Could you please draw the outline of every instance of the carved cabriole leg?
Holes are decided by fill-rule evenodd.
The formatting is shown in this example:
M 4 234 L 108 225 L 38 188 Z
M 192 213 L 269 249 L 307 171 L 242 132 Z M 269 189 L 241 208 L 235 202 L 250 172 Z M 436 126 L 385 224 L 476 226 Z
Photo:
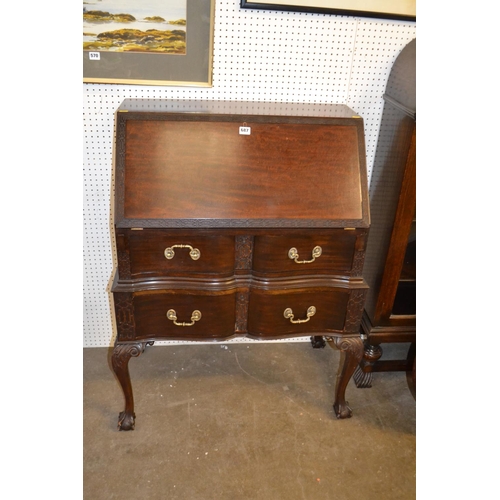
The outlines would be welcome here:
M 131 357 L 138 357 L 144 350 L 147 343 L 117 343 L 113 349 L 112 358 L 112 367 L 121 385 L 125 398 L 125 410 L 119 414 L 118 425 L 119 430 L 133 430 L 135 426 L 135 421 L 134 404 L 132 388 L 128 367 L 128 363 Z
M 372 388 L 372 374 L 373 368 L 377 360 L 382 356 L 383 350 L 379 345 L 370 345 L 369 343 L 365 343 L 363 357 L 354 374 L 354 379 L 355 383 L 358 388 Z
M 333 340 L 338 349 L 340 349 L 342 358 L 341 365 L 341 371 L 338 377 L 335 392 L 335 401 L 333 406 L 336 416 L 341 419 L 352 417 L 352 411 L 345 399 L 345 393 L 348 383 L 351 378 L 363 355 L 363 343 L 360 337 L 343 338 L 335 337 Z

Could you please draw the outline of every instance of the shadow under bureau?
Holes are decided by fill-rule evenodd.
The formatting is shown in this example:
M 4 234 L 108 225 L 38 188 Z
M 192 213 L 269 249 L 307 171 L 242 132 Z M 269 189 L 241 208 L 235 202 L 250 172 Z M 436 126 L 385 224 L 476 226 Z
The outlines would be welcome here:
M 367 286 L 362 274 L 369 220 L 363 120 L 345 105 L 283 104 L 249 102 L 125 100 L 116 112 L 114 227 L 117 253 L 117 266 L 112 287 L 117 333 L 111 363 L 125 395 L 125 408 L 119 417 L 119 429 L 132 430 L 135 424 L 134 402 L 127 362 L 157 340 L 217 341 L 246 336 L 255 339 L 278 339 L 311 336 L 315 347 L 324 345 L 324 339 L 332 340 L 343 354 L 335 392 L 334 410 L 339 419 L 352 416 L 345 398 L 346 386 L 362 356 L 363 346 L 359 331 Z

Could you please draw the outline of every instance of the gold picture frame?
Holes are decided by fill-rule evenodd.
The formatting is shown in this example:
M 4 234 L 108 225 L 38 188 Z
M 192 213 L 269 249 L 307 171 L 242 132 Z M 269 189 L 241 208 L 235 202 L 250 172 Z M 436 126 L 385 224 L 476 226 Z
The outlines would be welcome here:
M 186 0 L 185 50 L 181 54 L 155 52 L 146 50 L 140 51 L 101 50 L 92 48 L 90 44 L 84 44 L 83 57 L 83 83 L 104 83 L 153 85 L 212 87 L 212 81 L 214 14 L 215 0 Z M 106 0 L 98 3 L 99 10 L 106 11 Z M 144 2 L 137 1 L 142 7 Z M 86 6 L 84 1 L 84 16 Z
M 253 9 L 278 10 L 318 13 L 368 17 L 399 20 L 416 21 L 416 0 L 240 0 L 240 4 L 241 8 Z

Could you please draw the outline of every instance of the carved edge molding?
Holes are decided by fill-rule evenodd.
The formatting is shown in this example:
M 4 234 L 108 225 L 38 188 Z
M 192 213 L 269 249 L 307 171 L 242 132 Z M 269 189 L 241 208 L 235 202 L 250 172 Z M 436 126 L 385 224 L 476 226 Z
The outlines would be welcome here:
M 235 228 L 315 228 L 342 228 L 346 227 L 359 228 L 368 228 L 368 218 L 348 220 L 288 219 L 129 219 L 124 218 L 123 211 L 117 210 L 117 216 L 115 219 L 117 227 L 124 228 L 142 227 L 143 228 L 220 228 L 224 227 Z M 118 200 L 123 210 L 123 196 Z M 118 176 L 117 179 L 117 194 L 124 191 L 118 188 Z
M 116 292 L 113 294 L 114 300 L 117 328 L 119 340 L 131 340 L 135 338 L 135 324 L 133 306 L 133 293 L 129 292 Z

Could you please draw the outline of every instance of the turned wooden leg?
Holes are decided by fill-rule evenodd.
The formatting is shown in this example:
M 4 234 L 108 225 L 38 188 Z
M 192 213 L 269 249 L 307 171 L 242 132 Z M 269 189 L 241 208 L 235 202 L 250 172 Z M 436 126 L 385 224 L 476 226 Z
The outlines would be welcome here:
M 121 385 L 125 398 L 125 410 L 119 414 L 118 423 L 119 430 L 125 431 L 134 429 L 135 423 L 134 402 L 131 382 L 128 367 L 128 363 L 131 357 L 138 357 L 144 350 L 147 344 L 143 343 L 122 343 L 124 344 L 117 343 L 114 348 L 112 354 L 112 367 Z
M 342 358 L 341 371 L 338 377 L 335 392 L 335 401 L 333 406 L 336 416 L 340 419 L 352 417 L 352 411 L 345 399 L 345 393 L 348 383 L 361 359 L 363 354 L 363 343 L 360 337 L 348 338 L 341 338 L 334 337 L 334 344 L 340 349 Z
M 377 360 L 381 357 L 383 352 L 382 349 L 379 345 L 371 345 L 365 342 L 363 356 L 354 374 L 354 379 L 355 383 L 358 388 L 372 388 L 372 376 L 373 368 Z

